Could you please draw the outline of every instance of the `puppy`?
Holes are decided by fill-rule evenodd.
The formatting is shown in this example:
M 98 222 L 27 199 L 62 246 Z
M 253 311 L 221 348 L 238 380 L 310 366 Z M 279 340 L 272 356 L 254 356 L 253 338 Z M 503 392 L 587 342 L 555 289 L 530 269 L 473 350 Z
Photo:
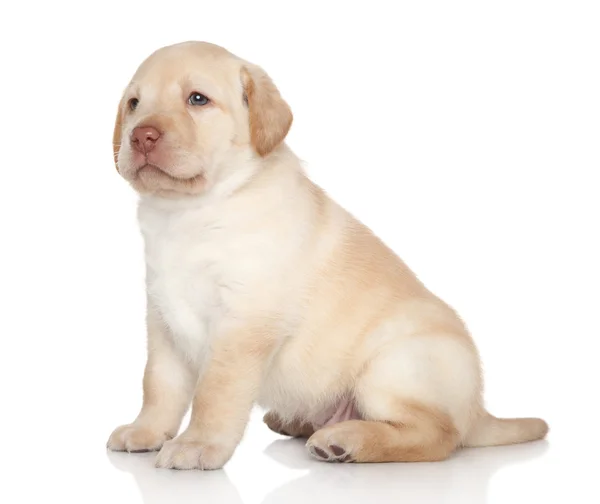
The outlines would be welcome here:
M 264 421 L 274 432 L 307 439 L 308 454 L 319 460 L 333 462 L 403 462 L 444 460 L 461 446 L 489 446 L 538 440 L 546 435 L 548 426 L 542 419 L 497 419 L 484 410 L 479 356 L 466 327 L 454 310 L 428 290 L 388 247 L 305 176 L 299 162 L 284 142 L 292 121 L 291 110 L 263 69 L 209 43 L 187 42 L 160 49 L 148 57 L 135 73 L 119 105 L 114 132 L 114 155 L 119 174 L 139 193 L 138 217 L 145 244 L 148 354 L 143 381 L 143 407 L 133 423 L 116 428 L 107 443 L 110 450 L 134 452 L 158 450 L 157 467 L 181 469 L 217 469 L 229 460 L 242 437 L 254 404 L 269 409 Z M 188 427 L 175 438 L 190 403 L 191 417 Z

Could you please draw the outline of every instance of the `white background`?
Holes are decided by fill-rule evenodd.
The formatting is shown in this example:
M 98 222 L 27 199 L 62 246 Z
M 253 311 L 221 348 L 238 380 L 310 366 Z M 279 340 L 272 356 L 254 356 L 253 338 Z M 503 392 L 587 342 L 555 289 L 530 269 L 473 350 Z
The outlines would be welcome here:
M 0 14 L 0 126 L 1 130 L 0 229 L 0 431 L 2 435 L 0 502 L 172 503 L 441 502 L 445 503 L 598 502 L 599 398 L 600 275 L 599 260 L 600 74 L 600 4 L 596 1 L 511 0 L 493 1 L 248 2 L 165 0 L 161 2 L 3 2 Z M 428 286 L 460 311 L 472 330 L 484 361 L 488 407 L 499 416 L 542 416 L 552 426 L 548 441 L 519 446 L 462 451 L 449 461 L 435 464 L 329 465 L 308 460 L 301 442 L 281 440 L 262 425 L 257 411 L 243 443 L 225 470 L 208 473 L 155 470 L 150 455 L 106 454 L 105 443 L 114 426 L 133 420 L 141 400 L 141 376 L 145 359 L 143 257 L 135 219 L 135 194 L 115 172 L 110 145 L 117 100 L 139 62 L 157 47 L 189 39 L 212 41 L 266 68 L 296 113 L 288 143 L 305 162 L 308 173 L 395 249 Z

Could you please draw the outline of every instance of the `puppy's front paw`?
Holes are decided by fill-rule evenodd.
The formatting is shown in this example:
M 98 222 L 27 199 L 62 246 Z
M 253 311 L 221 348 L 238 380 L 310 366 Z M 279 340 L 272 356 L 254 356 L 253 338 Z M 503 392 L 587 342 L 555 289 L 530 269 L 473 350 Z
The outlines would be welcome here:
M 107 448 L 112 451 L 124 451 L 134 453 L 153 451 L 157 451 L 163 446 L 164 442 L 171 438 L 168 434 L 158 431 L 146 426 L 137 425 L 133 423 L 126 425 L 120 426 L 113 431 L 107 443 Z
M 233 449 L 224 446 L 201 442 L 185 435 L 185 433 L 180 436 L 172 440 L 165 443 L 157 456 L 155 466 L 161 468 L 167 468 L 185 470 L 193 469 L 206 470 L 220 469 L 230 459 L 233 453 Z

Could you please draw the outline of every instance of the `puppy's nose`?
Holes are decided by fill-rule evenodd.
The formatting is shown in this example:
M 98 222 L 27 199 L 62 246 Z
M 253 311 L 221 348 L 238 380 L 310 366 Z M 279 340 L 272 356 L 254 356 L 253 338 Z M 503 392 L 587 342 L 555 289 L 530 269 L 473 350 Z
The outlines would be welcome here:
M 160 132 L 154 127 L 141 126 L 134 128 L 131 137 L 131 142 L 133 147 L 141 153 L 145 154 L 151 151 L 155 146 L 160 137 Z

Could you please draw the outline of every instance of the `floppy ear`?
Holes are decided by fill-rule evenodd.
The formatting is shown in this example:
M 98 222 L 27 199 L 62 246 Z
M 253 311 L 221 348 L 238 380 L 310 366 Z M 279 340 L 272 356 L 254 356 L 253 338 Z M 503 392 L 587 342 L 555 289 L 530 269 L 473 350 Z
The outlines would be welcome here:
M 243 68 L 241 77 L 244 90 L 244 98 L 248 106 L 251 144 L 259 155 L 264 157 L 276 148 L 285 138 L 291 126 L 293 118 L 291 110 L 287 103 L 283 100 L 279 92 L 268 75 L 259 67 L 252 65 L 248 65 Z
M 115 166 L 118 172 L 118 163 L 117 165 L 119 151 L 120 151 L 122 132 L 122 105 L 120 101 L 119 105 L 116 118 L 113 135 L 113 153 Z

